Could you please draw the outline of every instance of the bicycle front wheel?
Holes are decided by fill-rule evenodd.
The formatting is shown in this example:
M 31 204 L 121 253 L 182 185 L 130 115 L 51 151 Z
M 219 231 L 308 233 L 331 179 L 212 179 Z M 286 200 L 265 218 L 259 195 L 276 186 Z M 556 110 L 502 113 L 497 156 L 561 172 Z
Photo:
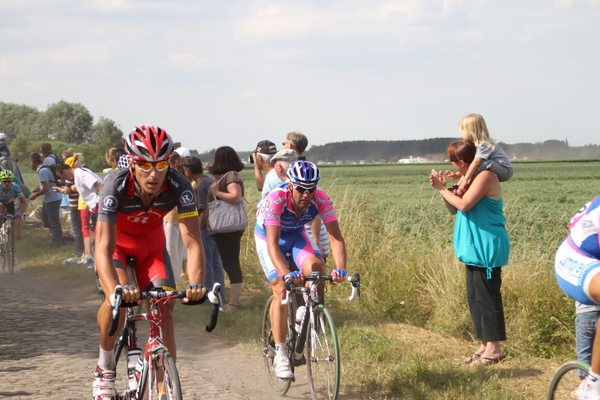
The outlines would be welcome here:
M 152 361 L 155 369 L 151 375 L 149 367 L 143 374 L 144 379 L 142 386 L 140 399 L 159 399 L 161 400 L 165 398 L 169 400 L 182 400 L 182 394 L 180 382 L 175 362 L 169 352 L 164 348 L 152 354 Z
M 308 340 L 308 348 L 307 373 L 312 396 L 314 400 L 323 400 L 321 399 L 333 400 L 337 399 L 339 389 L 340 375 L 340 357 L 338 340 L 334 323 L 331 315 L 327 309 L 323 305 L 319 305 L 314 308 L 314 318 L 311 322 Z
M 11 227 L 7 227 L 7 242 L 6 247 L 7 251 L 5 253 L 5 263 L 7 267 L 10 274 L 13 274 L 14 270 L 14 235 L 13 231 Z M 10 223 L 8 220 L 4 223 Z
M 275 392 L 282 396 L 286 394 L 289 389 L 291 384 L 291 380 L 282 380 L 276 377 L 273 367 L 273 363 L 275 355 L 275 343 L 273 338 L 270 315 L 270 307 L 273 300 L 273 295 L 268 300 L 264 312 L 262 326 L 262 334 L 261 338 L 262 344 L 262 353 L 266 375 L 269 383 Z
M 578 398 L 576 392 L 581 381 L 580 376 L 586 376 L 589 370 L 589 365 L 580 361 L 569 361 L 562 365 L 555 373 L 551 381 L 547 396 L 547 400 L 557 400 Z

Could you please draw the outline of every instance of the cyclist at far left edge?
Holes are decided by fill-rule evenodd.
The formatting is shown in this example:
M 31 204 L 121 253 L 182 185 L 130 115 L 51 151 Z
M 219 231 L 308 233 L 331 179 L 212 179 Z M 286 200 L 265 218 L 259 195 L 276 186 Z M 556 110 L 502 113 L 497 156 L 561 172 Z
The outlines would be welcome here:
M 190 285 L 186 288 L 186 298 L 181 302 L 198 301 L 205 295 L 204 280 L 205 261 L 198 215 L 191 184 L 185 176 L 176 170 L 169 168 L 168 160 L 174 150 L 174 142 L 167 132 L 158 126 L 141 125 L 134 128 L 125 141 L 125 148 L 130 158 L 129 167 L 111 173 L 106 179 L 100 193 L 96 231 L 95 263 L 100 283 L 106 295 L 98 313 L 98 324 L 100 336 L 99 358 L 93 385 L 93 400 L 115 400 L 115 357 L 113 351 L 116 334 L 110 338 L 107 333 L 111 318 L 111 303 L 115 301 L 114 291 L 117 285 L 123 286 L 123 302 L 131 303 L 139 300 L 139 291 L 157 287 L 174 289 L 175 283 L 170 261 L 166 248 L 162 217 L 177 206 L 181 234 L 188 253 L 188 273 Z M 170 301 L 162 325 L 164 342 L 172 356 L 176 356 L 173 317 L 174 301 Z M 135 288 L 126 268 L 127 257 L 135 257 L 134 269 L 139 290 Z M 118 331 L 124 323 L 121 318 Z
M 14 175 L 12 171 L 8 170 L 2 170 L 0 173 L 0 181 L 2 182 L 0 190 L 0 227 L 5 223 L 5 215 L 9 214 L 18 217 L 27 211 L 27 202 L 19 185 L 13 183 Z M 19 211 L 15 214 L 15 200 L 19 199 L 19 203 L 20 207 Z M 16 235 L 20 236 L 20 231 L 15 230 Z

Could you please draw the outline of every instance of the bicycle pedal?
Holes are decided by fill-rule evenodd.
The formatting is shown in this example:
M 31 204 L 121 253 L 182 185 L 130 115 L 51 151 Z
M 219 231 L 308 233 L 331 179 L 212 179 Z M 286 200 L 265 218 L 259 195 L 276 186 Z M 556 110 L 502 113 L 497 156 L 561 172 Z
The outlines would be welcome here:
M 304 355 L 301 355 L 303 356 L 299 359 L 297 359 L 293 358 L 293 363 L 295 367 L 305 365 L 306 363 L 306 359 Z

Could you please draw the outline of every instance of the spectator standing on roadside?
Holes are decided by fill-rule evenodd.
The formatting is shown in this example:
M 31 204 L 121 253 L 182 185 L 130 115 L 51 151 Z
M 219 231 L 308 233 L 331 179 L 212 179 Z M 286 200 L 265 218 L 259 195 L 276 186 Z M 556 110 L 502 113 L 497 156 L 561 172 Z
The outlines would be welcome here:
M 326 228 L 318 214 L 316 218 L 305 226 L 308 234 L 310 235 L 318 246 L 323 255 L 325 260 L 330 253 L 329 240 L 328 234 Z M 297 155 L 297 160 L 306 160 L 306 157 L 303 155 L 308 145 L 308 140 L 306 136 L 300 132 L 294 131 L 287 134 L 283 143 L 282 143 L 285 149 L 292 149 L 296 151 Z
M 40 149 L 42 156 L 42 164 L 45 166 L 55 166 L 62 162 L 52 151 L 52 144 L 49 142 L 43 142 Z
M 282 149 L 272 156 L 271 161 L 273 168 L 265 177 L 265 181 L 262 192 L 262 199 L 266 198 L 269 192 L 285 183 L 287 179 L 287 171 L 291 163 L 297 160 L 297 153 L 291 149 Z
M 67 191 L 75 191 L 79 193 L 80 197 L 80 201 L 84 203 L 86 207 L 86 212 L 80 213 L 82 222 L 82 235 L 84 238 L 84 254 L 81 260 L 83 264 L 91 261 L 91 246 L 93 230 L 97 216 L 97 206 L 99 198 L 99 192 L 103 184 L 103 180 L 99 176 L 89 169 L 82 165 L 82 155 L 77 152 L 74 156 L 73 168 L 66 163 L 57 165 L 57 174 L 64 180 L 68 180 L 75 183 L 69 188 L 56 188 L 55 190 L 65 193 Z
M 211 172 L 217 181 L 210 186 L 210 190 L 215 200 L 220 199 L 228 202 L 232 204 L 237 204 L 243 200 L 244 194 L 244 186 L 242 178 L 239 172 L 245 168 L 237 153 L 234 149 L 228 146 L 223 146 L 216 150 L 214 162 L 211 169 Z M 240 306 L 239 302 L 242 287 L 243 277 L 240 262 L 241 239 L 245 230 L 235 232 L 214 234 L 213 237 L 217 245 L 223 266 L 230 280 L 231 288 L 231 293 L 229 302 L 225 312 L 229 314 L 237 312 Z
M 82 232 L 82 227 L 81 214 L 78 208 L 78 205 L 80 196 L 78 192 L 70 188 L 75 184 L 74 179 L 69 179 L 66 176 L 61 179 L 62 187 L 57 187 L 54 189 L 68 196 L 70 215 L 71 228 L 74 241 L 75 253 L 76 257 L 84 259 L 85 253 L 84 239 Z M 72 155 L 65 158 L 65 164 L 71 167 L 75 164 L 75 159 Z M 63 152 L 63 156 L 67 155 L 68 153 Z
M 258 143 L 255 151 L 250 154 L 251 161 L 254 165 L 254 173 L 257 189 L 262 192 L 266 175 L 273 169 L 273 165 L 271 162 L 271 158 L 277 151 L 276 146 L 272 141 L 264 140 Z
M 196 157 L 186 157 L 183 162 L 184 173 L 189 180 L 192 181 L 194 190 L 196 195 L 197 207 L 199 214 L 202 238 L 206 260 L 205 279 L 205 286 L 209 289 L 213 288 L 215 281 L 221 284 L 223 298 L 225 295 L 225 291 L 224 270 L 216 243 L 213 238 L 209 235 L 206 224 L 207 220 L 207 199 L 209 187 L 216 181 L 204 173 L 202 163 L 200 159 Z
M 175 281 L 177 284 L 184 270 L 183 264 L 187 257 L 187 251 L 182 238 L 179 226 L 178 210 L 175 208 L 164 216 L 163 220 L 163 224 L 166 240 L 166 248 L 170 258 Z M 169 163 L 170 169 L 183 173 L 182 162 L 184 157 L 189 156 L 190 152 L 186 147 L 178 147 L 169 159 Z
M 5 159 L 9 159 L 11 155 L 11 153 L 6 142 L 6 134 L 4 133 L 0 133 L 0 158 Z
M 37 172 L 41 185 L 32 192 L 28 199 L 32 201 L 43 195 L 43 201 L 45 212 L 47 216 L 51 234 L 51 248 L 57 248 L 61 246 L 63 237 L 60 219 L 60 206 L 62 198 L 62 194 L 53 190 L 56 185 L 55 179 L 51 170 L 42 165 L 42 159 L 40 153 L 32 153 L 29 158 L 30 166 L 33 170 Z

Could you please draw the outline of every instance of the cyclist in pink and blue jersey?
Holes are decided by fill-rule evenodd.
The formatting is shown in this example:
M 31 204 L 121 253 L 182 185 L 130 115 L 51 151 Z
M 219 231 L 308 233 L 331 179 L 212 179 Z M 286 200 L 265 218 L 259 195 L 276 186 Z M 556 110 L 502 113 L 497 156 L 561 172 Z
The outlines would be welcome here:
M 334 278 L 334 283 L 342 282 L 347 275 L 346 268 L 346 245 L 340 230 L 333 206 L 327 194 L 316 186 L 320 179 L 320 171 L 313 163 L 302 160 L 291 164 L 287 173 L 288 180 L 259 203 L 255 228 L 255 240 L 259 260 L 272 289 L 274 298 L 270 309 L 273 334 L 276 353 L 273 364 L 276 376 L 281 379 L 293 379 L 290 362 L 285 353 L 285 342 L 287 326 L 288 308 L 280 303 L 285 297 L 285 281 L 289 279 L 299 279 L 314 272 L 324 273 L 323 257 L 311 236 L 306 233 L 305 224 L 313 220 L 317 215 L 321 216 L 330 237 L 332 251 L 336 268 L 331 274 Z M 290 271 L 284 258 L 284 253 L 291 253 L 292 259 L 301 270 Z
M 583 206 L 571 220 L 569 225 L 570 233 L 558 249 L 555 260 L 555 276 L 560 287 L 568 296 L 585 305 L 600 305 L 600 238 L 599 234 L 600 226 L 600 195 Z M 590 373 L 576 392 L 579 400 L 600 400 L 600 335 L 596 335 L 593 346 Z

